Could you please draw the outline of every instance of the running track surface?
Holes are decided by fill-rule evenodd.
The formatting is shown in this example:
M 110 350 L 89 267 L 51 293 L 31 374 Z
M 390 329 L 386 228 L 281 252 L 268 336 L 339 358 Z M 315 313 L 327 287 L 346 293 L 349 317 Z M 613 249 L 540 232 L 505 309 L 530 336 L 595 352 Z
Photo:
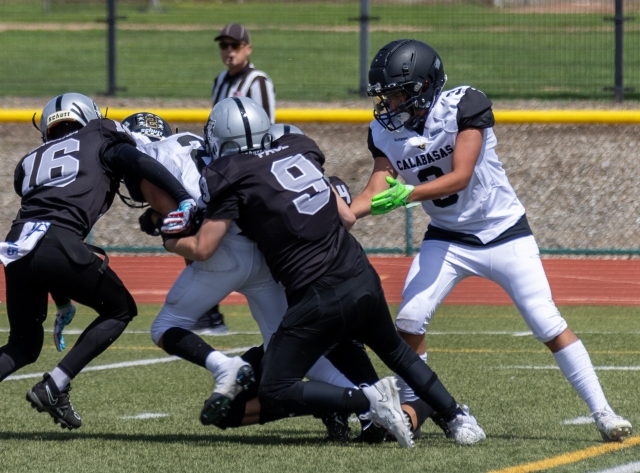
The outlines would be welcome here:
M 640 260 L 542 259 L 550 284 L 555 302 L 559 305 L 605 305 L 640 306 Z M 169 288 L 185 266 L 181 258 L 170 256 L 110 256 L 110 267 L 115 270 L 138 303 L 162 303 Z M 450 304 L 483 305 L 508 305 L 513 304 L 504 291 L 495 283 L 475 277 L 465 280 L 456 287 L 444 302 Z M 401 302 L 401 294 L 405 278 L 412 259 L 408 257 L 388 258 L 377 258 L 373 257 L 369 259 L 380 275 L 388 302 L 396 304 Z M 246 304 L 246 298 L 234 292 L 222 302 L 226 304 Z M 4 270 L 0 274 L 0 301 L 6 301 L 4 277 Z

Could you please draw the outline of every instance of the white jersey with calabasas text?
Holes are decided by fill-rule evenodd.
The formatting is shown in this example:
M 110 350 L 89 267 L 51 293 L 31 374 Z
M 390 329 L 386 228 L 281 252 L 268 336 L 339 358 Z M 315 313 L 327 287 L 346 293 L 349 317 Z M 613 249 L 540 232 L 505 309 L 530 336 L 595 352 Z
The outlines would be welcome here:
M 468 186 L 458 193 L 437 199 L 422 202 L 423 209 L 430 216 L 432 225 L 445 230 L 475 235 L 484 243 L 489 242 L 511 227 L 521 218 L 525 211 L 509 182 L 495 151 L 497 141 L 492 128 L 484 128 L 482 149 Z M 463 86 L 442 93 L 430 111 L 422 135 L 405 127 L 395 132 L 388 131 L 375 120 L 370 125 L 374 145 L 387 156 L 396 170 L 408 184 L 418 185 L 452 172 L 452 158 L 458 132 L 458 103 L 469 87 Z

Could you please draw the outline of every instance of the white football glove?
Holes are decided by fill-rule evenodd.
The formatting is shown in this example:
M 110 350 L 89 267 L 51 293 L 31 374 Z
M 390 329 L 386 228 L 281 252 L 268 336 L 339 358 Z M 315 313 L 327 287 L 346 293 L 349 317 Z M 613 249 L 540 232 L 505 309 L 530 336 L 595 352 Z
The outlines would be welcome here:
M 196 202 L 192 199 L 188 199 L 180 202 L 178 209 L 169 213 L 163 221 L 163 225 L 160 230 L 165 233 L 178 233 L 183 231 L 188 228 L 195 214 L 196 208 Z
M 56 318 L 54 324 L 54 331 L 53 333 L 55 346 L 58 352 L 62 351 L 67 347 L 62 333 L 64 328 L 72 322 L 76 312 L 76 306 L 70 301 L 69 303 L 61 306 L 57 306 Z

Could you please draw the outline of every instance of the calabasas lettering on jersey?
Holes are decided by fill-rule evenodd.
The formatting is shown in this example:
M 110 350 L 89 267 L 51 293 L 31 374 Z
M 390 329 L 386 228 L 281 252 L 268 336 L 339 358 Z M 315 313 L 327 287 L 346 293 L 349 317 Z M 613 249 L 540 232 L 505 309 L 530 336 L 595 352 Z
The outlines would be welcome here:
M 22 196 L 21 207 L 13 225 L 30 221 L 48 221 L 55 225 L 65 228 L 86 237 L 96 221 L 111 207 L 121 177 L 110 172 L 102 162 L 102 153 L 112 144 L 123 142 L 136 146 L 133 138 L 118 122 L 108 119 L 92 120 L 83 128 L 62 138 L 45 143 L 22 158 L 16 168 L 14 176 L 14 186 L 17 193 Z
M 313 140 L 303 135 L 292 134 L 281 137 L 275 144 L 273 149 L 254 154 L 243 154 L 219 158 L 202 171 L 210 197 L 206 218 L 236 218 L 245 235 L 257 242 L 275 279 L 281 282 L 290 293 L 319 279 L 329 284 L 334 280 L 339 280 L 362 268 L 361 261 L 364 257 L 361 247 L 343 226 L 338 213 L 336 198 L 323 174 L 324 155 Z
M 432 225 L 446 230 L 476 235 L 484 244 L 492 240 L 516 223 L 525 211 L 509 182 L 495 151 L 497 142 L 493 129 L 489 127 L 484 129 L 482 149 L 469 185 L 463 190 L 455 194 L 437 199 L 422 202 L 423 209 L 431 218 Z M 396 132 L 389 132 L 375 120 L 369 125 L 374 146 L 388 157 L 394 167 L 407 183 L 415 185 L 430 181 L 451 172 L 453 153 L 458 132 L 458 110 L 458 104 L 468 90 L 476 91 L 466 85 L 442 93 L 429 113 L 423 134 L 404 128 Z

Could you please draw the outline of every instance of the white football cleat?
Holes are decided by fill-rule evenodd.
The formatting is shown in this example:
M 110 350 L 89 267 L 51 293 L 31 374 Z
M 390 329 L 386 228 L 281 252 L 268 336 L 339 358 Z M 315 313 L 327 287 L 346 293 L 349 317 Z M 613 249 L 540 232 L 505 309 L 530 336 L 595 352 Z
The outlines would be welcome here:
M 370 386 L 362 385 L 361 388 L 370 403 L 370 411 L 360 416 L 361 420 L 372 420 L 373 423 L 383 427 L 393 434 L 401 446 L 407 448 L 413 448 L 414 444 L 410 426 L 401 408 L 399 396 L 399 390 L 394 376 L 389 376 L 382 379 Z
M 215 394 L 220 394 L 233 401 L 238 394 L 247 388 L 253 382 L 255 382 L 255 377 L 253 369 L 250 364 L 245 361 L 239 356 L 230 357 L 224 368 L 224 372 L 215 378 L 215 386 L 213 392 Z
M 613 412 L 608 410 L 603 410 L 592 413 L 592 415 L 596 423 L 596 427 L 601 434 L 604 441 L 607 442 L 621 441 L 626 437 L 630 436 L 632 431 L 632 426 L 630 422 L 622 417 L 617 415 Z
M 452 420 L 447 422 L 447 426 L 452 434 L 456 442 L 461 445 L 470 445 L 486 439 L 486 436 L 483 430 L 478 424 L 474 416 L 470 415 L 468 406 L 464 405 L 456 409 L 456 417 Z

